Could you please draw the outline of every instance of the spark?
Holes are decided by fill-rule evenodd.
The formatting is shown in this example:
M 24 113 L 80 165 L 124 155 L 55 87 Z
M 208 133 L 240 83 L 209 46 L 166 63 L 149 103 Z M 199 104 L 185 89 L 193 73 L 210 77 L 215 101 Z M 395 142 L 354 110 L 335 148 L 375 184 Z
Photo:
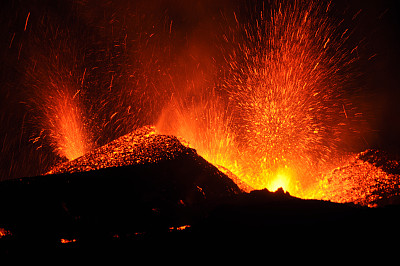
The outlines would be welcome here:
M 348 118 L 347 113 L 345 109 L 345 107 L 346 106 L 342 105 L 343 107 L 343 111 L 346 118 L 347 120 Z
M 28 23 L 29 18 L 30 16 L 30 12 L 29 12 L 26 18 L 24 29 L 24 31 L 26 31 Z
M 11 39 L 9 46 L 10 49 L 12 46 L 13 41 L 15 37 L 15 32 L 14 32 Z

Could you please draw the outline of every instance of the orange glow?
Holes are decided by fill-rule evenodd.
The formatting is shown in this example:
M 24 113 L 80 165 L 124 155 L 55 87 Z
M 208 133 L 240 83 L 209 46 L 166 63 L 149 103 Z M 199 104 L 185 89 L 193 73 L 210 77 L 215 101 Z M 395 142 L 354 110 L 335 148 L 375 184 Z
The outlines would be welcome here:
M 175 227 L 170 227 L 169 229 L 170 233 L 172 231 L 182 231 L 187 229 L 191 227 L 191 225 L 181 225 L 183 226 Z
M 320 167 L 334 162 L 341 155 L 351 120 L 348 114 L 344 115 L 342 102 L 346 102 L 340 89 L 341 84 L 345 78 L 337 74 L 351 62 L 346 53 L 341 47 L 341 40 L 334 37 L 335 29 L 326 14 L 326 9 L 316 1 L 305 2 L 292 1 L 285 3 L 273 3 L 271 11 L 260 14 L 255 28 L 252 23 L 242 25 L 238 22 L 237 28 L 242 30 L 243 40 L 237 45 L 237 49 L 226 59 L 231 72 L 228 77 L 225 87 L 230 94 L 235 128 L 239 133 L 237 140 L 244 158 L 250 159 L 250 162 L 243 162 L 247 175 L 242 179 L 254 188 L 269 187 L 276 190 L 275 183 L 289 184 L 299 182 L 298 186 L 292 186 L 291 192 L 296 195 L 301 195 L 302 191 L 317 181 L 316 177 L 326 170 Z M 290 180 L 279 172 L 283 168 L 291 169 Z
M 60 80 L 52 80 L 46 85 L 48 89 L 38 88 L 37 94 L 37 99 L 32 100 L 36 107 L 36 112 L 39 113 L 37 118 L 39 122 L 38 126 L 40 130 L 40 135 L 34 139 L 34 143 L 40 140 L 47 140 L 56 154 L 69 160 L 75 159 L 90 151 L 94 146 L 91 140 L 91 136 L 87 128 L 84 117 L 84 113 L 81 105 L 80 90 L 73 90 L 73 85 L 66 83 Z
M 310 191 L 309 197 L 342 203 L 346 203 L 350 202 L 371 207 L 375 207 L 384 198 L 399 197 L 400 181 L 400 175 L 398 174 L 399 162 L 394 160 L 389 159 L 385 153 L 374 150 L 367 150 L 356 155 L 350 156 L 338 167 L 326 173 L 316 185 L 314 191 Z
M 60 242 L 63 244 L 73 243 L 76 242 L 76 239 L 66 239 L 62 238 L 61 240 L 60 238 Z
M 11 235 L 11 232 L 3 228 L 0 228 L 0 238 Z
M 290 192 L 292 184 L 291 183 L 290 176 L 288 172 L 280 171 L 278 171 L 275 178 L 273 178 L 270 182 L 268 186 L 267 184 L 267 189 L 271 191 L 275 191 L 280 188 L 281 188 L 285 191 L 289 191 Z
M 46 36 L 37 49 L 32 57 L 32 67 L 28 69 L 26 74 L 27 78 L 27 85 L 31 88 L 27 104 L 31 109 L 35 130 L 32 139 L 40 147 L 46 145 L 51 147 L 58 156 L 71 160 L 77 158 L 90 151 L 94 146 L 93 136 L 89 129 L 89 120 L 87 115 L 88 109 L 85 100 L 85 83 L 86 69 L 81 71 L 78 65 L 80 58 L 77 53 L 75 45 L 70 38 L 68 32 L 53 28 L 52 25 L 48 25 L 48 30 L 45 34 Z M 47 46 L 41 46 L 47 44 Z
M 48 113 L 48 119 L 51 130 L 50 136 L 53 139 L 55 148 L 58 154 L 65 157 L 70 160 L 78 158 L 91 150 L 92 146 L 88 141 L 90 138 L 87 133 L 82 118 L 82 112 L 79 107 L 77 100 L 78 91 L 74 96 L 67 93 L 59 92 L 53 96 L 54 106 L 53 113 Z
M 359 126 L 362 116 L 346 97 L 345 91 L 352 76 L 351 67 L 355 60 L 344 44 L 349 36 L 349 29 L 339 32 L 335 21 L 328 14 L 331 5 L 316 0 L 306 1 L 269 1 L 270 8 L 261 10 L 247 22 L 241 21 L 235 13 L 235 24 L 229 23 L 221 39 L 226 42 L 221 45 L 222 63 L 220 79 L 211 85 L 200 78 L 201 74 L 185 82 L 174 81 L 174 91 L 167 98 L 163 96 L 163 102 L 168 99 L 156 120 L 150 120 L 155 126 L 145 135 L 126 134 L 123 138 L 133 143 L 129 148 L 137 154 L 157 148 L 144 146 L 145 138 L 162 138 L 153 133 L 176 136 L 184 145 L 195 149 L 197 153 L 230 177 L 244 191 L 267 188 L 272 191 L 282 188 L 293 196 L 332 200 L 343 202 L 360 200 L 341 186 L 344 181 L 350 189 L 359 186 L 368 187 L 359 179 L 363 172 L 373 168 L 374 179 L 383 180 L 386 174 L 370 165 L 355 160 L 358 164 L 352 164 L 351 171 L 346 168 L 334 168 L 348 163 L 349 157 L 355 157 L 346 150 L 355 150 L 353 141 L 361 130 Z M 89 152 L 94 146 L 82 109 L 79 90 L 75 83 L 50 77 L 51 94 L 42 96 L 45 102 L 43 128 L 51 139 L 52 145 L 58 154 L 71 160 Z M 137 95 L 127 88 L 128 95 L 136 95 L 126 109 L 126 117 L 117 119 L 122 111 L 115 112 L 110 116 L 117 124 L 136 116 L 131 114 L 132 102 L 147 112 L 146 106 Z M 124 165 L 123 155 L 107 154 L 113 159 L 112 163 L 104 161 L 97 165 L 85 166 L 87 170 Z M 156 162 L 160 158 L 156 151 L 152 151 L 150 156 L 129 163 Z M 131 122 L 127 131 L 133 130 L 136 122 Z M 106 144 L 97 152 L 107 152 Z M 156 97 L 149 92 L 150 97 L 158 103 Z M 147 86 L 135 89 L 147 91 Z M 357 181 L 352 176 L 356 171 L 358 176 Z M 119 97 L 124 102 L 127 97 Z M 171 226 L 170 230 L 180 230 Z
M 224 38 L 234 48 L 225 56 L 226 66 L 222 93 L 229 94 L 229 101 L 225 102 L 214 89 L 204 94 L 203 99 L 186 103 L 187 95 L 175 95 L 170 104 L 164 110 L 157 124 L 157 130 L 164 134 L 171 134 L 181 137 L 203 157 L 230 175 L 243 190 L 267 188 L 273 190 L 282 187 L 293 195 L 304 196 L 309 194 L 308 190 L 313 189 L 321 176 L 336 165 L 344 154 L 342 147 L 348 145 L 352 126 L 359 118 L 342 93 L 341 89 L 351 74 L 339 74 L 353 62 L 346 50 L 342 48 L 342 44 L 347 38 L 345 34 L 337 34 L 333 22 L 326 16 L 329 8 L 316 1 L 305 2 L 299 1 L 292 1 L 285 3 L 273 2 L 270 12 L 263 10 L 257 19 L 247 24 L 239 21 L 235 15 L 236 25 L 227 32 Z

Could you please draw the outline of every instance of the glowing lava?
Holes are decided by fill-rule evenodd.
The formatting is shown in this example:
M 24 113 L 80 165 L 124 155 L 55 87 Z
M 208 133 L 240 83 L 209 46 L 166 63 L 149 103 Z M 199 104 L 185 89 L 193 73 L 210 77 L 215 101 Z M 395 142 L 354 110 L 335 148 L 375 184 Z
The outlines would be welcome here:
M 291 190 L 289 191 L 295 191 L 295 190 L 291 188 L 291 182 L 289 173 L 281 172 L 283 171 L 278 171 L 278 172 L 275 178 L 271 180 L 270 184 L 266 187 L 271 191 L 275 191 L 280 188 L 281 188 L 285 191 Z
M 354 139 L 359 137 L 361 115 L 348 99 L 346 92 L 352 77 L 352 66 L 356 59 L 345 45 L 350 31 L 339 32 L 336 22 L 329 15 L 331 2 L 321 3 L 317 1 L 271 1 L 247 21 L 238 14 L 234 14 L 234 24 L 228 24 L 221 46 L 221 65 L 212 65 L 219 73 L 203 82 L 196 82 L 195 78 L 202 75 L 193 75 L 192 80 L 180 81 L 186 78 L 185 74 L 178 78 L 166 70 L 165 76 L 171 79 L 172 88 L 158 88 L 154 94 L 144 85 L 134 89 L 124 85 L 116 97 L 109 101 L 102 99 L 96 102 L 107 102 L 107 106 L 123 104 L 122 110 L 110 108 L 111 115 L 104 115 L 103 124 L 111 132 L 129 132 L 144 124 L 154 124 L 157 128 L 147 137 L 154 138 L 158 134 L 175 136 L 177 140 L 194 149 L 203 157 L 233 179 L 241 189 L 246 191 L 267 188 L 273 192 L 281 187 L 295 196 L 329 199 L 323 184 L 332 169 L 338 166 L 353 148 Z M 59 66 L 56 59 L 54 66 L 56 74 L 45 71 L 47 77 L 38 90 L 42 92 L 35 102 L 43 121 L 40 125 L 43 134 L 51 139 L 51 145 L 59 155 L 71 160 L 89 152 L 94 146 L 92 139 L 108 139 L 108 136 L 91 136 L 82 102 L 81 89 L 76 77 L 66 70 L 64 65 Z M 101 167 L 119 166 L 126 159 L 114 154 L 117 150 L 108 154 L 115 165 L 108 165 L 103 162 Z M 150 70 L 148 75 L 143 73 L 145 83 L 153 78 Z M 127 134 L 121 138 L 131 140 L 139 137 Z M 112 76 L 109 92 L 114 93 Z M 153 104 L 136 95 L 145 95 Z M 145 163 L 158 159 L 146 157 Z M 141 153 L 135 145 L 133 153 Z M 97 151 L 105 152 L 107 145 Z M 98 166 L 84 166 L 91 169 Z
M 73 43 L 69 43 L 70 39 L 68 33 L 49 26 L 47 30 L 44 34 L 44 39 L 47 43 L 49 47 L 34 47 L 35 55 L 30 63 L 31 65 L 26 74 L 26 85 L 29 89 L 27 104 L 30 108 L 32 113 L 32 122 L 36 131 L 33 135 L 33 139 L 40 147 L 44 144 L 50 146 L 58 156 L 72 160 L 81 156 L 90 151 L 94 146 L 93 136 L 89 129 L 87 115 L 88 110 L 84 103 L 84 82 L 86 70 L 81 73 L 77 65 L 77 52 L 75 51 Z M 42 44 L 43 40 L 37 40 Z
M 315 2 L 292 1 L 284 3 L 273 3 L 270 11 L 262 10 L 256 20 L 244 25 L 236 18 L 237 28 L 232 30 L 239 31 L 240 41 L 236 41 L 237 46 L 226 59 L 229 71 L 224 86 L 229 93 L 232 109 L 233 125 L 240 152 L 243 158 L 247 174 L 243 180 L 251 186 L 259 188 L 269 183 L 274 188 L 276 182 L 289 183 L 288 178 L 283 178 L 279 171 L 283 168 L 291 169 L 292 173 L 290 178 L 294 194 L 300 193 L 294 184 L 299 183 L 298 189 L 303 189 L 316 181 L 315 178 L 324 170 L 320 167 L 333 163 L 343 152 L 349 133 L 353 131 L 352 126 L 360 117 L 345 97 L 343 89 L 348 81 L 349 73 L 343 74 L 354 60 L 342 46 L 346 36 L 337 33 L 333 23 L 327 15 L 329 6 Z
M 57 154 L 70 160 L 76 159 L 90 151 L 93 147 L 93 145 L 90 141 L 90 136 L 86 129 L 83 119 L 83 113 L 80 107 L 78 91 L 74 94 L 64 88 L 56 87 L 53 91 L 49 91 L 48 95 L 43 95 L 40 101 L 46 102 L 40 107 L 42 120 L 41 124 L 42 128 L 41 134 L 46 134 L 50 140 L 50 144 Z
M 273 1 L 270 11 L 263 8 L 257 17 L 246 23 L 241 22 L 235 14 L 236 26 L 231 28 L 223 37 L 227 42 L 222 51 L 225 57 L 226 68 L 221 71 L 225 74 L 222 83 L 223 92 L 209 95 L 194 103 L 185 104 L 186 98 L 178 99 L 166 108 L 157 125 L 161 132 L 182 137 L 205 158 L 214 164 L 230 170 L 234 174 L 245 184 L 255 189 L 267 188 L 273 190 L 283 187 L 295 195 L 304 196 L 304 190 L 317 182 L 320 175 L 333 167 L 344 153 L 346 147 L 351 144 L 350 135 L 356 136 L 357 131 L 352 128 L 360 119 L 360 115 L 346 98 L 344 88 L 351 75 L 349 69 L 354 60 L 342 45 L 347 37 L 346 33 L 337 33 L 334 22 L 328 18 L 329 5 L 321 4 L 316 1 L 305 2 L 293 1 L 282 3 Z

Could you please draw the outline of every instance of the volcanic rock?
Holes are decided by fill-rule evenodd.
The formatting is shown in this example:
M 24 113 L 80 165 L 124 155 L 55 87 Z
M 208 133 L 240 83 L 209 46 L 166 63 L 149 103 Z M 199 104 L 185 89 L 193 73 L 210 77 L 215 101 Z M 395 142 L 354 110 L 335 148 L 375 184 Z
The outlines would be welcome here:
M 341 203 L 350 202 L 367 206 L 382 206 L 390 204 L 400 204 L 400 166 L 399 162 L 393 159 L 385 152 L 373 149 L 369 149 L 350 158 L 346 164 L 331 171 L 320 184 L 320 193 L 319 198 Z
M 21 252 L 21 246 L 30 249 L 37 247 L 83 247 L 135 245 L 131 252 L 139 252 L 138 247 L 147 247 L 154 250 L 154 244 L 166 239 L 168 243 L 182 243 L 187 246 L 191 243 L 237 243 L 230 240 L 245 236 L 253 242 L 241 242 L 245 245 L 283 236 L 293 236 L 304 231 L 307 237 L 321 235 L 320 227 L 325 227 L 324 238 L 330 231 L 334 237 L 343 228 L 354 230 L 364 227 L 393 228 L 398 224 L 398 208 L 384 209 L 372 209 L 351 204 L 343 204 L 317 200 L 305 200 L 293 197 L 281 189 L 276 192 L 271 192 L 265 189 L 248 193 L 242 192 L 231 179 L 201 157 L 194 150 L 182 145 L 176 137 L 156 134 L 153 127 L 146 127 L 118 139 L 73 161 L 57 166 L 47 175 L 0 182 L 0 250 Z
M 140 175 L 133 175 L 132 178 L 149 180 L 153 178 L 157 182 L 167 182 L 185 184 L 186 188 L 190 188 L 204 196 L 227 196 L 241 191 L 233 181 L 211 164 L 198 155 L 196 151 L 183 145 L 176 136 L 161 135 L 155 133 L 155 128 L 151 126 L 147 126 L 125 135 L 87 154 L 72 161 L 64 163 L 52 169 L 48 174 L 76 173 L 116 167 L 136 166 L 137 169 L 147 169 Z M 157 190 L 157 183 L 153 189 Z M 157 171 L 150 170 L 157 169 Z
M 175 228 L 193 221 L 192 207 L 203 202 L 215 200 L 222 197 L 229 197 L 242 192 L 235 183 L 224 174 L 197 154 L 195 150 L 182 145 L 176 137 L 156 134 L 153 127 L 146 127 L 124 136 L 81 157 L 56 167 L 46 175 L 0 182 L 0 227 L 14 236 L 25 240 L 32 239 L 48 239 L 56 242 L 66 238 L 95 239 L 131 234 L 139 236 L 144 233 L 155 232 L 167 232 L 171 227 Z

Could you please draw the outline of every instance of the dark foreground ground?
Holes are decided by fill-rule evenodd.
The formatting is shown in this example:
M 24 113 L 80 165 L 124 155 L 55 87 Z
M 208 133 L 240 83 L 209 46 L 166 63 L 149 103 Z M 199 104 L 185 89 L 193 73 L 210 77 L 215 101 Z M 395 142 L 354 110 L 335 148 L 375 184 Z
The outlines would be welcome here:
M 175 243 L 187 247 L 194 243 L 206 243 L 205 247 L 237 243 L 248 245 L 279 239 L 284 242 L 296 240 L 299 244 L 305 239 L 315 239 L 314 243 L 323 240 L 347 238 L 351 239 L 355 236 L 393 236 L 398 230 L 400 207 L 396 205 L 377 208 L 362 207 L 352 204 L 340 204 L 324 201 L 298 199 L 280 190 L 273 193 L 266 190 L 244 193 L 226 176 L 199 156 L 179 156 L 171 160 L 150 164 L 115 167 L 80 173 L 51 175 L 0 182 L 0 247 L 4 253 L 18 253 L 24 250 L 38 249 L 43 250 L 54 249 L 68 251 L 87 248 L 104 247 L 116 248 L 125 247 L 137 247 L 131 252 L 138 252 L 142 249 L 153 248 L 156 244 L 165 243 L 170 247 Z

